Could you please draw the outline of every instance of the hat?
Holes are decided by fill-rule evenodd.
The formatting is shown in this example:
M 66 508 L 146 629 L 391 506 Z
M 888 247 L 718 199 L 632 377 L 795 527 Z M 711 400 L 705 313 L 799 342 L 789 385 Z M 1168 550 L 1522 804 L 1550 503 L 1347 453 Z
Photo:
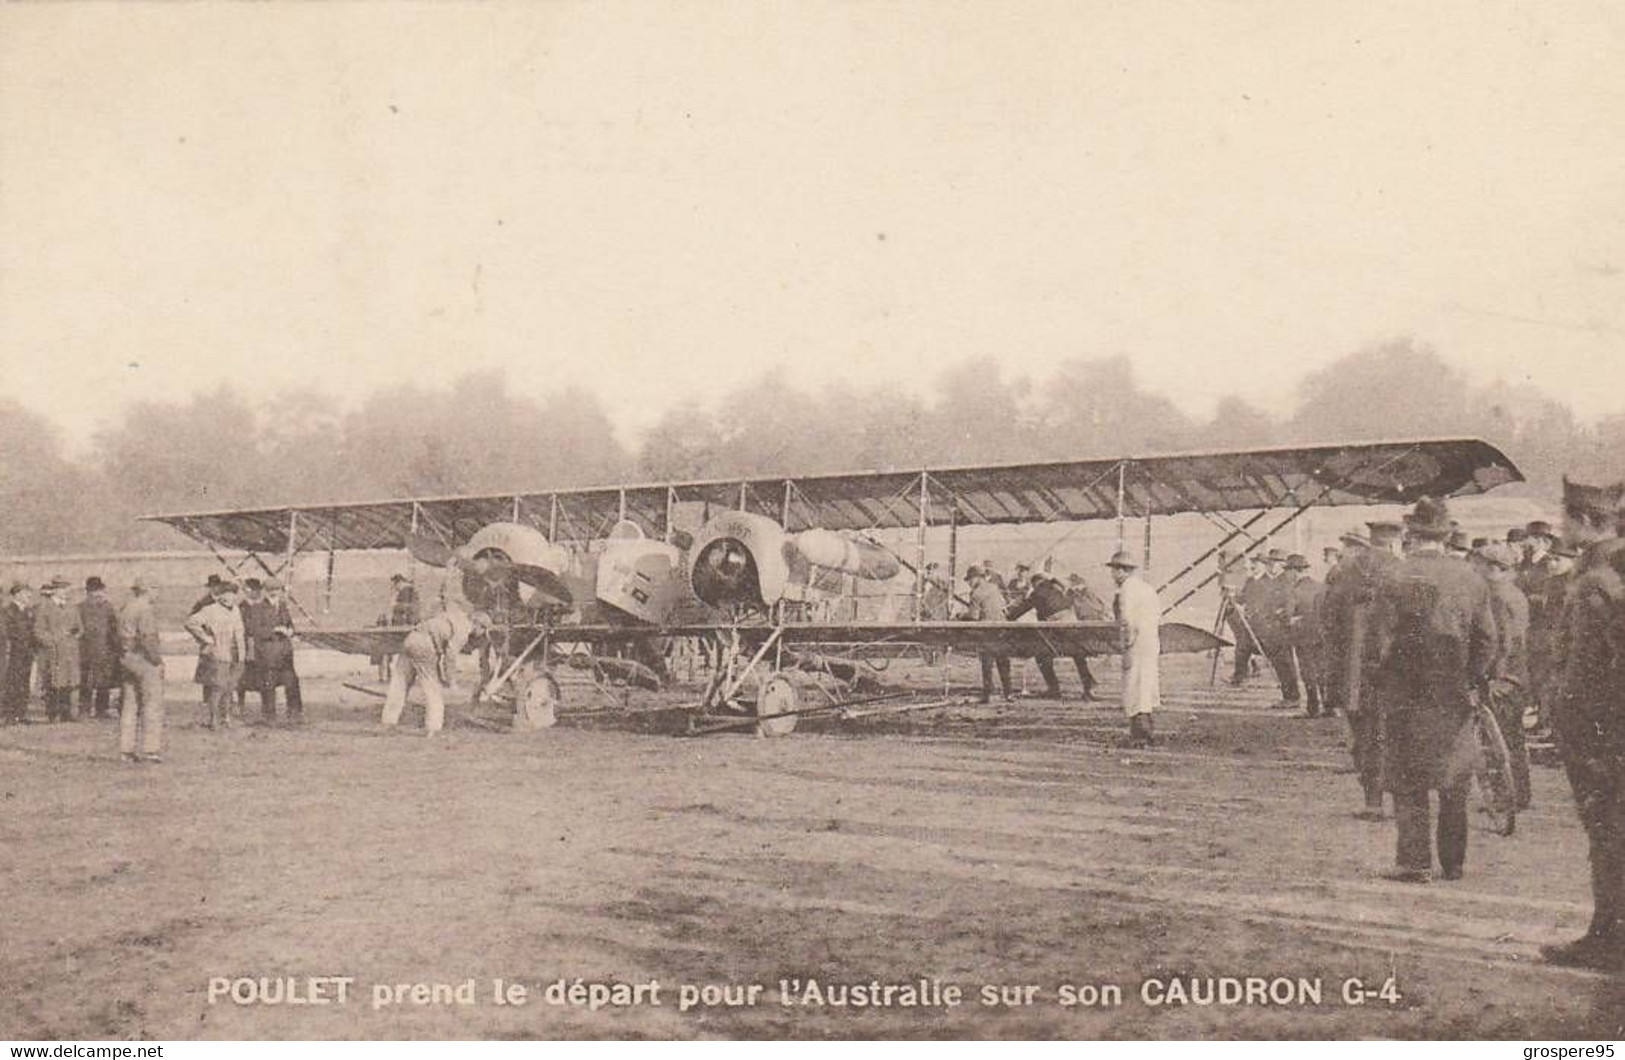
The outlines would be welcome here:
M 216 595 L 223 595 L 229 593 L 235 593 L 239 591 L 239 586 L 235 581 L 223 580 L 219 580 L 216 585 L 214 590 Z
M 1371 541 L 1357 528 L 1348 531 L 1341 535 L 1339 539 L 1343 544 L 1353 547 L 1369 547 Z
M 138 593 L 144 593 L 148 588 L 148 583 L 145 576 L 137 575 L 131 579 L 130 588 L 131 590 Z
M 1341 554 L 1341 549 L 1338 545 L 1332 544 L 1323 546 L 1322 551 L 1323 556 L 1329 554 Z
M 1032 569 L 1030 565 L 1025 563 L 1017 563 L 1014 568 L 1017 571 L 1031 571 Z
M 1540 536 L 1555 540 L 1555 536 L 1549 523 L 1542 520 L 1536 520 L 1528 523 L 1525 529 L 1528 536 L 1533 537 Z
M 964 576 L 967 582 L 973 579 L 980 579 L 986 576 L 984 570 L 973 563 L 966 571 Z
M 85 580 L 85 590 L 88 592 L 105 590 L 106 587 L 104 581 L 98 576 L 91 575 Z
M 391 576 L 390 580 L 392 584 L 404 583 L 408 581 L 407 577 L 399 572 Z
M 10 595 L 16 595 L 25 592 L 30 591 L 31 588 L 29 584 L 20 580 L 16 580 L 11 583 L 9 590 Z
M 223 580 L 218 573 L 211 573 L 206 580 L 206 587 L 212 589 L 217 587 L 222 584 Z
M 41 591 L 48 593 L 59 592 L 68 588 L 70 583 L 59 577 L 54 577 L 52 580 L 46 583 L 41 587 Z
M 1477 537 L 1472 540 L 1471 546 L 1475 551 L 1483 548 L 1491 543 L 1489 539 L 1485 537 Z
M 1271 548 L 1265 556 L 1265 561 L 1270 563 L 1281 562 L 1285 562 L 1287 558 L 1286 554 L 1279 548 Z
M 279 591 L 284 587 L 281 581 L 275 578 L 270 578 L 263 582 L 262 588 L 267 591 Z
M 1138 568 L 1138 565 L 1127 551 L 1119 550 L 1113 554 L 1106 566 L 1113 568 L 1133 570 Z
M 1522 527 L 1512 527 L 1507 531 L 1505 539 L 1507 543 L 1512 544 L 1521 543 L 1527 539 L 1527 531 Z
M 1442 540 L 1448 538 L 1452 532 L 1450 514 L 1445 502 L 1436 498 L 1425 496 L 1419 499 L 1412 511 L 1405 516 L 1404 520 L 1407 531 L 1420 538 L 1431 540 Z
M 260 579 L 251 577 L 243 582 L 244 587 L 251 591 L 257 591 L 261 589 L 263 584 Z
M 1469 540 L 1466 533 L 1458 528 L 1451 531 L 1447 540 L 1447 548 L 1453 551 L 1466 552 L 1470 549 Z
M 1295 553 L 1290 555 L 1286 561 L 1286 569 L 1291 570 L 1309 570 L 1309 564 L 1306 558 L 1301 554 Z

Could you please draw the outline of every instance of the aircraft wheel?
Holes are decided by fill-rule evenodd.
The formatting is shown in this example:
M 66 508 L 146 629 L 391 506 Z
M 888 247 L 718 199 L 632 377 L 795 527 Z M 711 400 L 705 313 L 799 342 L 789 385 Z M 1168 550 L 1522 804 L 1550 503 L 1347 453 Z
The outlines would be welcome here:
M 530 731 L 552 727 L 556 722 L 556 711 L 562 698 L 559 686 L 550 674 L 542 673 L 534 677 L 525 684 L 516 700 L 513 727 L 517 731 Z
M 763 736 L 773 737 L 789 735 L 795 730 L 797 718 L 794 713 L 798 708 L 798 694 L 795 686 L 784 674 L 776 674 L 762 685 L 756 706 L 758 719 L 757 732 Z

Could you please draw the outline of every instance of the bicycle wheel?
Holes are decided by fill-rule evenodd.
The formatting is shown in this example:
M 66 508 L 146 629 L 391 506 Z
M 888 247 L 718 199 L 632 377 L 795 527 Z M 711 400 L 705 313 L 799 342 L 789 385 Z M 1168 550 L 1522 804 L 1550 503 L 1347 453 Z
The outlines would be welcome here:
M 1511 767 L 1511 756 L 1500 727 L 1492 711 L 1482 704 L 1476 711 L 1475 720 L 1480 751 L 1479 767 L 1474 776 L 1478 811 L 1486 816 L 1493 831 L 1503 836 L 1513 835 L 1516 823 L 1516 797 Z

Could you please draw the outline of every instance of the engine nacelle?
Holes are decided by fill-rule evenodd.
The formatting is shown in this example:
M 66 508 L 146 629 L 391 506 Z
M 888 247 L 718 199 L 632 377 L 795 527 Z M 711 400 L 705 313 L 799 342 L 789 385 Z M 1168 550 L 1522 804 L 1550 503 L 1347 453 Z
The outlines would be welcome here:
M 694 596 L 711 607 L 771 605 L 781 599 L 790 580 L 788 537 L 778 523 L 764 516 L 743 511 L 728 511 L 707 522 L 695 537 L 692 550 L 689 580 Z
M 774 520 L 755 513 L 732 511 L 719 515 L 703 526 L 694 540 L 690 571 L 690 585 L 697 598 L 714 608 L 731 605 L 770 606 L 810 583 L 814 567 L 872 580 L 884 580 L 896 576 L 901 568 L 898 559 L 883 547 L 823 529 L 810 529 L 791 536 Z
M 462 563 L 464 595 L 476 606 L 486 607 L 494 592 L 516 589 L 519 601 L 528 606 L 537 595 L 537 590 L 523 583 L 507 584 L 512 580 L 499 571 L 502 564 L 522 564 L 540 569 L 561 579 L 570 566 L 569 550 L 552 543 L 536 528 L 516 523 L 500 522 L 481 527 L 459 551 L 475 564 Z M 490 571 L 482 570 L 477 561 L 484 559 L 498 561 Z

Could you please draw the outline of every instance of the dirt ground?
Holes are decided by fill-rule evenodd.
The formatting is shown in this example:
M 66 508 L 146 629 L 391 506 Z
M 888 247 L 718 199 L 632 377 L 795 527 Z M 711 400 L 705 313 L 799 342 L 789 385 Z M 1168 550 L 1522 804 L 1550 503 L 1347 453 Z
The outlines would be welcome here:
M 1024 700 L 1005 708 L 951 707 L 804 726 L 790 738 L 672 735 L 657 715 L 619 716 L 578 683 L 566 690 L 573 714 L 552 730 L 518 736 L 459 727 L 433 739 L 373 732 L 375 702 L 339 684 L 369 679 L 365 667 L 314 666 L 306 685 L 312 723 L 299 731 L 240 728 L 217 735 L 194 727 L 196 687 L 174 682 L 166 763 L 131 767 L 117 761 L 115 726 L 96 722 L 0 730 L 0 1037 L 29 1039 L 426 1037 L 1621 1037 L 1625 981 L 1539 964 L 1537 945 L 1577 935 L 1589 914 L 1584 843 L 1559 771 L 1536 768 L 1535 808 L 1506 840 L 1474 827 L 1466 880 L 1416 887 L 1386 882 L 1394 825 L 1360 822 L 1341 720 L 1299 720 L 1270 709 L 1266 686 L 1210 689 L 1201 659 L 1170 662 L 1160 748 L 1134 753 L 1115 746 L 1122 720 L 1111 707 Z M 1320 1002 L 1161 1005 L 1167 980 L 1195 977 L 1320 979 Z M 303 1002 L 329 976 L 351 977 L 345 1004 L 237 1003 L 210 993 L 211 980 L 247 977 Z M 924 980 L 962 989 L 962 1002 L 870 1005 L 850 992 L 839 1006 L 827 987 Z M 662 984 L 639 1004 L 587 1009 L 553 984 Z M 376 987 L 472 981 L 473 999 L 374 1005 Z M 678 1008 L 682 985 L 762 984 L 755 1003 Z M 1119 986 L 1121 1004 L 1067 1005 L 1067 986 Z M 525 1004 L 495 1004 L 496 978 L 529 990 Z M 1349 1004 L 1344 983 L 1356 977 L 1371 996 Z M 942 682 L 936 669 L 912 675 L 922 687 Z M 639 708 L 687 698 L 642 696 Z M 806 1004 L 809 979 L 827 992 Z

